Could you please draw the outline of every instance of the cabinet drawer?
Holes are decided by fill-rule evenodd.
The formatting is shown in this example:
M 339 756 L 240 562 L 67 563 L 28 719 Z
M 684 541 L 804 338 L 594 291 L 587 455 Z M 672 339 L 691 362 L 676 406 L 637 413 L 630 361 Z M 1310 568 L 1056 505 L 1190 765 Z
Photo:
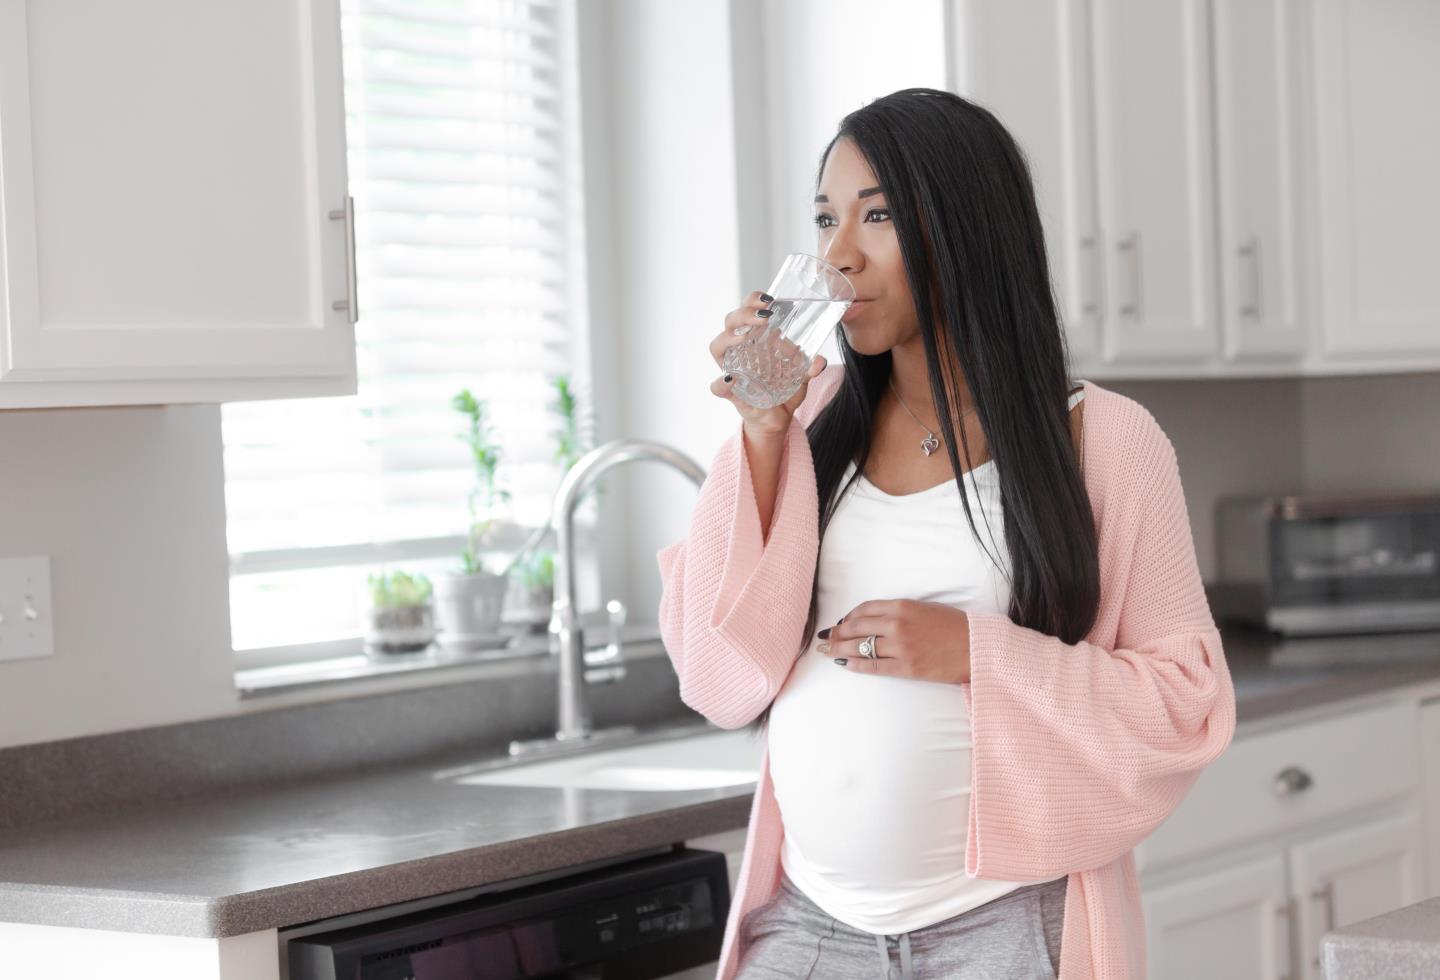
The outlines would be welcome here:
M 1201 774 L 1187 796 L 1165 822 L 1136 849 L 1137 868 L 1145 869 L 1210 852 L 1222 847 L 1285 832 L 1308 823 L 1410 792 L 1418 786 L 1419 768 L 1415 706 L 1398 703 L 1236 739 L 1225 753 Z M 1282 789 L 1288 772 L 1290 789 Z

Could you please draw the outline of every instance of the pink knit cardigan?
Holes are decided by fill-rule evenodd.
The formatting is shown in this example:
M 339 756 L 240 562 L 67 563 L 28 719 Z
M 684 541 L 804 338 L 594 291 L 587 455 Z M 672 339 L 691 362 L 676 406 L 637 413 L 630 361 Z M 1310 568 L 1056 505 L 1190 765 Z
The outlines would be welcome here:
M 1085 381 L 1082 470 L 1098 529 L 1101 591 L 1097 621 L 1085 640 L 1074 644 L 1016 624 L 1001 613 L 967 613 L 972 679 L 961 686 L 970 713 L 973 749 L 966 868 L 973 877 L 1023 881 L 1068 874 L 1059 973 L 1061 980 L 1129 980 L 1146 977 L 1146 947 L 1141 897 L 1132 850 L 1177 807 L 1202 769 L 1224 752 L 1234 734 L 1235 706 L 1232 682 L 1200 578 L 1174 448 L 1149 412 L 1130 398 Z M 771 527 L 764 537 L 740 429 L 720 447 L 700 491 L 688 536 L 656 553 L 663 582 L 659 623 L 684 703 L 724 729 L 751 723 L 780 691 L 807 638 L 802 636 L 819 552 L 817 486 L 805 427 L 839 387 L 844 367 L 833 363 L 813 380 L 788 432 Z M 763 753 L 739 876 L 726 925 L 717 980 L 732 980 L 743 952 L 737 933 L 742 918 L 776 894 L 783 827 L 769 775 L 768 749 Z

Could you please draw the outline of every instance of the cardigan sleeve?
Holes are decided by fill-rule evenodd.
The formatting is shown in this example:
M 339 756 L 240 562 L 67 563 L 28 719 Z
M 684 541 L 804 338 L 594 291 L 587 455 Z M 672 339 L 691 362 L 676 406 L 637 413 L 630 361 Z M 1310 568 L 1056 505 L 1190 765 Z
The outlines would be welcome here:
M 818 495 L 806 427 L 834 386 L 815 378 L 791 421 L 781 459 L 777 496 L 768 535 L 762 534 L 759 511 L 741 427 L 719 448 L 700 490 L 687 537 L 657 552 L 662 584 L 659 614 L 662 641 L 679 678 L 681 701 L 722 728 L 738 728 L 750 722 L 772 701 L 792 667 L 802 639 L 818 552 Z M 844 370 L 837 364 L 826 371 Z
M 965 870 L 972 877 L 1026 881 L 1105 866 L 1130 851 L 1173 811 L 1203 769 L 1226 749 L 1235 731 L 1234 688 L 1200 578 L 1173 445 L 1147 413 L 1141 425 L 1128 487 L 1113 493 L 1140 493 L 1134 508 L 1113 507 L 1120 514 L 1136 514 L 1133 533 L 1119 535 L 1112 548 L 1130 548 L 1129 557 L 1101 554 L 1106 587 L 1122 590 L 1114 650 L 1084 641 L 1074 644 L 1016 624 L 1000 613 L 967 613 L 972 677 L 962 686 L 971 718 L 972 772 Z

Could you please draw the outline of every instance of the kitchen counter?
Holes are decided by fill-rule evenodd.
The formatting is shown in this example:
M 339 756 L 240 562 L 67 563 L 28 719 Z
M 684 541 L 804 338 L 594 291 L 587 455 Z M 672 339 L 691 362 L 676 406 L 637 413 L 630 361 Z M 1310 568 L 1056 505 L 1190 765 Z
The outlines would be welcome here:
M 753 788 L 650 792 L 466 785 L 434 778 L 438 770 L 476 760 L 451 753 L 366 773 L 125 809 L 112 815 L 93 814 L 48 825 L 16 828 L 0 836 L 0 921 L 200 937 L 233 936 L 554 870 L 743 827 L 748 817 Z M 1223 635 L 1236 692 L 1240 728 L 1298 710 L 1421 685 L 1425 696 L 1440 693 L 1440 633 L 1278 644 L 1265 635 L 1227 629 Z
M 1384 980 L 1396 977 L 1432 977 L 1440 975 L 1440 898 L 1433 898 L 1326 933 L 1320 941 L 1324 980 Z

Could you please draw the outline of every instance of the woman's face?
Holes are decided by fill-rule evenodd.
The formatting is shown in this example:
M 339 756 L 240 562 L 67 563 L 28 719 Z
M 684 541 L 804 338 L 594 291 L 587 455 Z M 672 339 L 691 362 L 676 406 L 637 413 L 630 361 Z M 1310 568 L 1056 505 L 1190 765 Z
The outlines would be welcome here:
M 817 233 L 817 254 L 844 272 L 856 288 L 856 300 L 846 312 L 842 321 L 849 345 L 859 353 L 875 355 L 919 337 L 918 322 L 887 200 L 864 157 L 849 139 L 842 138 L 834 144 L 824 167 L 814 211 Z

